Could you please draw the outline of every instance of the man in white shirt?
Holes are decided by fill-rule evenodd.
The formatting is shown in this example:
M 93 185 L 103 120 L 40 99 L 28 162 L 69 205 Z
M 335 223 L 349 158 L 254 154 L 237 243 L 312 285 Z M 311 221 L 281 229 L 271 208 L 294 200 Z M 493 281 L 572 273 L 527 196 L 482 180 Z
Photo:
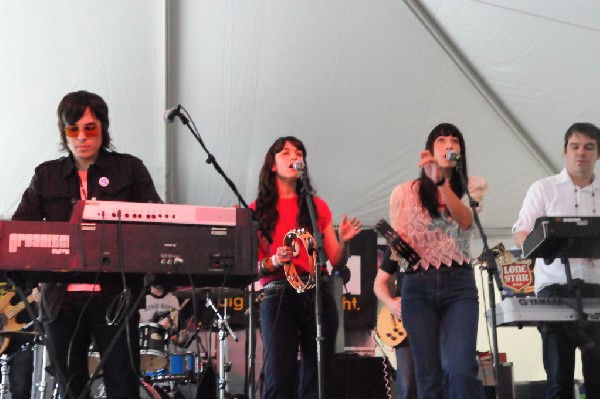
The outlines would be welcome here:
M 517 220 L 513 227 L 513 233 L 516 244 L 521 247 L 526 237 L 534 228 L 535 222 L 539 217 L 550 216 L 576 216 L 587 217 L 600 216 L 600 182 L 595 179 L 594 170 L 596 162 L 600 156 L 599 151 L 600 129 L 590 123 L 575 123 L 567 131 L 564 138 L 564 156 L 567 164 L 559 174 L 541 179 L 533 184 L 528 190 Z M 542 338 L 544 367 L 547 373 L 546 398 L 573 398 L 575 350 L 580 348 L 587 397 L 600 398 L 600 323 L 591 322 L 584 326 L 578 326 L 574 323 L 542 323 L 539 328 Z M 543 259 L 536 259 L 535 268 L 535 289 L 537 297 L 574 297 L 574 290 L 567 286 L 565 267 L 560 259 L 556 259 L 549 265 L 544 264 Z M 580 291 L 583 297 L 600 297 L 600 260 L 579 258 L 569 260 L 573 281 Z

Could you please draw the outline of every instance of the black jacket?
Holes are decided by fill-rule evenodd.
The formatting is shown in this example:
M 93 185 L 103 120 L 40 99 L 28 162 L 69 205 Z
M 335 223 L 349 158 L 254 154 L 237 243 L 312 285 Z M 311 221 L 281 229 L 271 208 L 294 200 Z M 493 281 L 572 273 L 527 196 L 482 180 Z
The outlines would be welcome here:
M 80 182 L 74 160 L 70 154 L 68 156 L 45 162 L 36 167 L 30 186 L 25 190 L 20 203 L 12 218 L 14 220 L 37 221 L 43 220 L 50 221 L 69 221 L 74 205 L 80 198 Z M 88 199 L 139 202 L 161 202 L 149 173 L 142 161 L 134 156 L 101 150 L 94 164 L 90 165 L 88 171 L 87 182 Z M 51 320 L 57 318 L 66 290 L 66 284 L 42 284 L 41 312 L 44 320 Z
M 68 221 L 71 215 L 74 204 L 80 199 L 80 185 L 78 173 L 73 159 L 70 155 L 54 160 L 45 162 L 36 167 L 35 172 L 30 185 L 23 194 L 21 201 L 12 219 L 19 220 L 38 221 L 42 220 L 53 221 Z M 139 202 L 161 202 L 148 171 L 140 159 L 130 155 L 101 150 L 95 163 L 88 168 L 88 199 Z

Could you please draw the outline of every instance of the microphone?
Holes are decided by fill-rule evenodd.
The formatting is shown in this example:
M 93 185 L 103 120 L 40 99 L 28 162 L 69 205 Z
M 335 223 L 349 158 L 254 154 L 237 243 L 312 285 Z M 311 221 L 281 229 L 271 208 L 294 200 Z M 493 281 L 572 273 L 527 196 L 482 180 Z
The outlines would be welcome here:
M 463 158 L 462 157 L 460 154 L 453 150 L 449 150 L 446 154 L 446 159 L 450 161 L 459 161 Z
M 306 166 L 303 160 L 297 160 L 290 165 L 290 169 L 291 168 L 297 171 L 304 171 Z
M 173 121 L 175 117 L 180 115 L 181 106 L 180 104 L 175 107 L 168 109 L 164 112 L 163 117 L 168 123 L 173 122 Z

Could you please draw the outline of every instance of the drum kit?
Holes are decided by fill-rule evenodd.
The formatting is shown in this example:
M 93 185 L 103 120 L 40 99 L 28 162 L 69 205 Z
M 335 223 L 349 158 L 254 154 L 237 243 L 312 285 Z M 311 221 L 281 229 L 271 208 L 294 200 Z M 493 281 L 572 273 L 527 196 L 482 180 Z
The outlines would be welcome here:
M 196 320 L 194 331 L 188 332 L 190 342 L 194 337 L 198 337 L 199 328 L 213 332 L 218 332 L 219 347 L 218 352 L 218 379 L 216 388 L 211 386 L 212 377 L 205 378 L 205 374 L 212 372 L 211 356 L 204 357 L 197 353 L 181 349 L 175 344 L 180 331 L 167 329 L 158 323 L 146 323 L 140 324 L 140 369 L 144 380 L 167 393 L 168 397 L 176 397 L 182 386 L 189 383 L 195 383 L 200 384 L 204 381 L 215 394 L 219 392 L 220 398 L 228 396 L 228 373 L 232 365 L 228 361 L 226 339 L 230 336 L 237 341 L 235 334 L 228 321 L 225 305 L 221 313 L 214 302 L 244 295 L 243 291 L 229 288 L 209 288 L 182 289 L 172 293 L 181 301 L 193 300 L 197 302 L 204 301 L 204 308 L 209 309 L 209 317 L 213 323 L 204 323 Z
M 146 380 L 150 381 L 154 385 L 163 386 L 168 383 L 168 392 L 177 392 L 181 384 L 192 382 L 200 384 L 204 381 L 209 390 L 223 398 L 228 397 L 228 373 L 232 367 L 228 359 L 226 338 L 231 336 L 234 340 L 239 341 L 229 323 L 226 305 L 221 313 L 215 304 L 215 300 L 219 305 L 221 300 L 243 296 L 244 292 L 240 290 L 223 287 L 219 288 L 207 287 L 181 290 L 171 293 L 180 300 L 192 300 L 197 303 L 204 301 L 204 308 L 210 310 L 199 319 L 196 319 L 194 330 L 189 337 L 186 348 L 194 337 L 199 337 L 199 329 L 208 332 L 217 332 L 219 344 L 217 361 L 218 365 L 218 379 L 216 387 L 211 386 L 213 378 L 205 373 L 213 373 L 210 353 L 205 358 L 194 352 L 178 351 L 174 343 L 178 335 L 177 330 L 170 333 L 159 325 L 150 323 L 140 325 L 140 339 L 141 369 Z
M 172 292 L 180 300 L 190 298 L 205 302 L 205 308 L 210 310 L 213 323 L 209 326 L 198 323 L 205 332 L 217 332 L 219 345 L 217 359 L 218 365 L 218 381 L 214 384 L 214 377 L 203 374 L 212 372 L 212 356 L 204 356 L 182 349 L 175 344 L 178 332 L 164 327 L 158 323 L 143 323 L 139 325 L 140 363 L 140 398 L 183 398 L 185 392 L 191 392 L 191 387 L 183 388 L 187 385 L 199 384 L 203 381 L 214 386 L 204 387 L 220 397 L 230 396 L 228 390 L 228 373 L 232 365 L 228 360 L 226 339 L 230 336 L 237 341 L 235 334 L 228 322 L 226 307 L 220 312 L 214 301 L 244 295 L 242 290 L 211 288 L 197 288 Z M 53 377 L 48 373 L 49 358 L 46 350 L 36 333 L 19 331 L 0 331 L 0 336 L 21 341 L 28 341 L 19 350 L 34 350 L 36 361 L 32 398 L 48 399 L 58 397 L 56 384 Z M 8 376 L 9 370 L 8 361 L 12 355 L 2 354 L 0 358 L 0 399 L 10 398 Z M 91 398 L 105 398 L 106 394 L 101 371 L 91 385 Z M 100 355 L 92 345 L 88 354 L 88 367 L 90 375 L 94 374 L 100 362 Z M 195 327 L 190 338 L 199 337 L 200 327 Z

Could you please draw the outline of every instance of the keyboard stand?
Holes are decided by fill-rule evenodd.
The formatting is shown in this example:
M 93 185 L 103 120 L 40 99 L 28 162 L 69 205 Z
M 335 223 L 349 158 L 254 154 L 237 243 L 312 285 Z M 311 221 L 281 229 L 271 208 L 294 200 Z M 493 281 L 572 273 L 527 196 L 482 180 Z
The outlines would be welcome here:
M 587 327 L 589 323 L 587 315 L 583 310 L 583 302 L 582 298 L 581 285 L 583 281 L 578 279 L 574 280 L 572 276 L 569 258 L 565 253 L 567 251 L 562 250 L 563 253 L 560 258 L 564 266 L 567 281 L 567 285 L 568 289 L 574 293 L 576 302 L 575 307 L 577 318 L 576 324 L 578 329 L 582 330 Z

